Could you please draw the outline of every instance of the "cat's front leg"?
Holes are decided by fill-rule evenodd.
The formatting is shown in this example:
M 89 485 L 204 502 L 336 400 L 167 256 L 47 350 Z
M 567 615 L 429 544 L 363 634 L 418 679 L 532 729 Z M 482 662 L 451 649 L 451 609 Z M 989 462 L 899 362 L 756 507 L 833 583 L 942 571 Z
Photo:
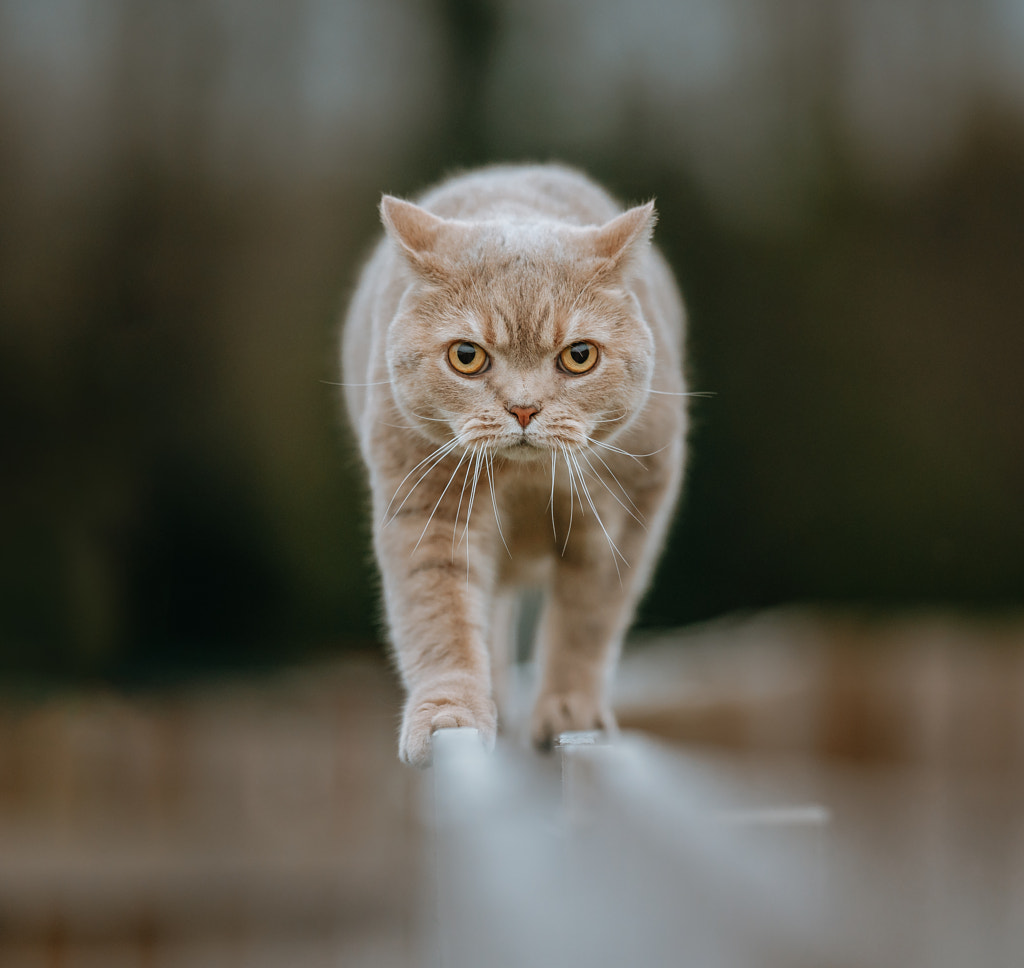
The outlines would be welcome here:
M 489 657 L 485 645 L 482 598 L 478 591 L 467 585 L 465 570 L 418 552 L 398 566 L 403 573 L 386 581 L 386 595 L 395 651 L 407 692 L 400 735 L 399 754 L 402 761 L 421 768 L 431 762 L 431 735 L 441 728 L 468 727 L 477 728 L 486 747 L 493 748 L 497 723 L 496 705 L 492 697 Z
M 612 678 L 623 640 L 666 533 L 681 475 L 681 434 L 672 437 L 680 443 L 647 468 L 642 479 L 635 479 L 629 500 L 637 514 L 628 513 L 608 492 L 593 495 L 596 511 L 573 527 L 562 554 L 554 559 L 554 574 L 541 624 L 539 642 L 540 686 L 531 721 L 531 734 L 535 745 L 548 748 L 562 731 L 617 729 L 609 698 Z M 618 565 L 611 544 L 613 538 L 619 557 Z M 626 470 L 620 469 L 618 479 L 626 479 Z M 646 522 L 643 528 L 635 516 Z
M 480 687 L 472 676 L 435 677 L 410 691 L 405 705 L 399 743 L 399 754 L 402 761 L 414 766 L 423 767 L 430 765 L 432 757 L 432 736 L 435 731 L 446 728 L 469 727 L 477 729 L 486 748 L 492 750 L 495 740 L 497 716 L 495 703 Z
M 534 744 L 548 749 L 561 732 L 576 730 L 602 730 L 614 733 L 616 725 L 609 701 L 610 677 L 631 612 L 631 602 L 627 590 L 618 585 L 615 573 L 580 560 L 559 563 L 541 624 L 539 649 L 541 666 L 540 686 L 531 720 L 531 734 Z
M 487 747 L 493 747 L 498 719 L 492 694 L 489 656 L 486 643 L 492 574 L 484 538 L 473 530 L 452 545 L 458 507 L 447 507 L 445 494 L 436 505 L 426 488 L 414 507 L 407 506 L 386 526 L 379 529 L 376 542 L 394 651 L 407 694 L 400 735 L 399 754 L 403 762 L 422 767 L 431 762 L 431 735 L 440 728 L 475 727 Z

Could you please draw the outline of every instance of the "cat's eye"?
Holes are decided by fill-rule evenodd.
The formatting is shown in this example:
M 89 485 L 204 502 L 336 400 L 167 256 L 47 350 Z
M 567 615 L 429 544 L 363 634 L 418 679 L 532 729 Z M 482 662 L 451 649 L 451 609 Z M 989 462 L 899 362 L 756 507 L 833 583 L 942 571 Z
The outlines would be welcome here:
M 594 367 L 598 360 L 598 350 L 595 344 L 585 341 L 581 341 L 572 344 L 564 349 L 559 355 L 559 364 L 564 371 L 576 375 L 586 373 Z
M 451 366 L 459 373 L 467 376 L 481 373 L 487 366 L 489 358 L 486 352 L 477 344 L 467 341 L 459 341 L 452 344 L 448 350 L 448 359 Z

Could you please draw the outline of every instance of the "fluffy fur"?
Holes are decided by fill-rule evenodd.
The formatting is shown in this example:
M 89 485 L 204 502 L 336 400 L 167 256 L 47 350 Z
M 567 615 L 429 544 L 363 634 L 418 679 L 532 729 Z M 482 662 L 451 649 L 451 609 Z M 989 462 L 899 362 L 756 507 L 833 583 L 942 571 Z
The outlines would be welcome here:
M 400 757 L 415 766 L 429 764 L 432 732 L 443 727 L 471 726 L 492 744 L 498 720 L 492 684 L 510 654 L 515 596 L 525 585 L 541 586 L 546 594 L 538 640 L 539 688 L 531 720 L 532 739 L 543 747 L 565 729 L 615 728 L 607 693 L 621 642 L 660 550 L 680 486 L 684 461 L 683 307 L 671 273 L 649 241 L 655 217 L 653 203 L 622 211 L 606 192 L 578 172 L 553 165 L 487 168 L 451 179 L 412 204 L 386 195 L 380 209 L 386 234 L 363 273 L 348 312 L 342 344 L 346 404 L 370 478 L 375 541 L 392 644 L 407 694 L 400 737 Z M 482 347 L 488 364 L 475 376 L 458 373 L 448 351 L 465 343 Z M 577 376 L 560 362 L 562 352 L 583 341 L 596 348 L 597 364 Z

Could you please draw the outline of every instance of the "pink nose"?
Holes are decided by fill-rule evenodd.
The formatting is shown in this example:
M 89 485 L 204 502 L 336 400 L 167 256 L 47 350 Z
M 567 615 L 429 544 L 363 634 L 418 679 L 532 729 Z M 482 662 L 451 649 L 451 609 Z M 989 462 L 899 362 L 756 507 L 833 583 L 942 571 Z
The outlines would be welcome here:
M 534 415 L 539 412 L 539 408 L 528 406 L 510 406 L 507 407 L 509 412 L 516 416 L 522 428 L 525 429 Z

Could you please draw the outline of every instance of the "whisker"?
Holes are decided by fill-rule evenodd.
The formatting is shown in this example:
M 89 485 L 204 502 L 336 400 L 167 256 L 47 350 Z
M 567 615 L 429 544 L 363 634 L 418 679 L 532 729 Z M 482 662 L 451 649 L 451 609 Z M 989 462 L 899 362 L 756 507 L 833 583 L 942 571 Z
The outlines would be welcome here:
M 449 419 L 445 418 L 440 418 L 430 417 L 425 415 L 419 414 L 415 414 L 416 418 L 420 420 L 431 422 L 437 422 L 441 423 L 446 424 L 450 423 Z
M 661 395 L 668 395 L 684 397 L 693 397 L 710 398 L 718 395 L 716 391 L 699 391 L 681 392 L 663 391 L 651 389 L 648 392 Z
M 474 504 L 475 495 L 478 481 L 482 465 L 485 448 L 481 447 L 481 449 L 476 455 L 474 470 L 474 475 L 469 504 L 467 511 L 467 519 L 462 539 L 466 540 L 467 588 L 469 588 L 470 580 L 470 562 L 471 542 L 468 537 L 471 516 Z
M 454 417 L 461 416 L 459 412 L 450 410 L 446 408 L 437 405 L 433 405 L 432 410 L 449 417 Z M 411 408 L 412 412 L 418 415 L 421 415 L 421 411 Z
M 440 459 L 447 454 L 457 441 L 453 438 L 436 449 L 414 466 L 400 482 L 391 501 L 385 511 L 385 518 L 390 509 L 391 505 L 406 482 L 415 472 L 428 463 L 436 458 Z
M 466 466 L 466 471 L 460 495 L 453 526 L 452 547 L 452 551 L 451 560 L 454 565 L 456 546 L 456 538 L 458 531 L 459 518 L 468 481 L 472 471 L 473 461 L 477 453 L 478 446 L 474 444 L 469 455 L 470 458 Z M 468 524 L 468 514 L 467 516 L 467 526 Z
M 552 449 L 551 454 L 551 490 L 548 504 L 551 514 L 551 520 L 553 532 L 553 538 L 557 543 L 557 531 L 555 521 L 555 492 L 556 454 Z
M 467 517 L 462 536 L 459 541 L 460 544 L 467 539 L 477 486 L 483 458 L 483 448 L 475 454 L 473 483 L 471 488 L 469 502 L 467 509 Z M 467 569 L 468 567 L 468 541 L 467 543 Z
M 598 523 L 613 553 L 613 563 L 615 567 L 617 575 L 621 585 L 621 575 L 616 558 L 617 555 L 628 568 L 629 563 L 616 546 L 600 517 L 599 513 L 587 487 L 582 471 L 575 459 L 575 455 L 569 454 L 575 464 L 579 475 L 579 482 Z
M 433 417 L 423 414 L 416 410 L 411 410 L 410 412 L 419 419 L 432 422 L 449 423 L 449 418 L 458 415 L 440 409 L 439 412 L 444 413 L 446 417 Z
M 569 459 L 567 451 L 564 445 L 558 444 L 565 462 L 569 478 L 570 512 L 566 535 L 560 555 L 564 557 L 571 532 L 574 514 L 574 491 L 575 487 L 573 471 Z
M 610 466 L 598 453 L 591 451 L 591 455 L 598 460 L 611 476 L 613 480 L 628 503 L 643 520 L 644 516 Z M 600 473 L 596 476 L 600 477 Z M 589 463 L 589 458 L 586 458 Z
M 383 515 L 383 526 L 387 526 L 395 518 L 414 491 L 425 478 L 458 444 L 458 439 L 454 437 L 451 440 L 437 449 L 417 464 L 403 479 L 398 486 Z M 416 471 L 432 460 L 434 460 L 410 489 L 401 503 L 389 519 L 388 515 L 392 506 L 405 483 Z
M 632 459 L 643 468 L 646 470 L 646 467 L 638 455 L 631 454 L 623 449 L 611 444 L 596 439 L 588 436 L 587 443 L 591 446 L 595 446 L 602 447 L 610 451 Z
M 594 455 L 608 471 L 633 510 L 626 506 L 614 492 L 603 477 L 596 470 L 584 451 L 579 451 L 577 455 L 584 460 L 595 477 L 605 488 L 613 499 L 646 531 L 646 525 L 642 513 L 629 496 L 613 472 L 598 454 L 594 453 Z
M 501 540 L 511 559 L 512 555 L 504 536 L 497 507 L 493 477 L 493 456 L 488 452 L 486 461 L 487 473 L 495 518 Z
M 389 380 L 365 383 L 348 383 L 323 380 L 318 381 L 324 385 L 343 387 L 369 387 L 383 385 L 388 385 L 392 382 Z
M 640 459 L 654 456 L 664 451 L 671 445 L 667 444 L 655 451 L 644 454 L 636 455 L 614 445 L 588 437 L 588 443 L 592 445 L 602 447 L 606 449 L 632 459 L 646 468 L 642 463 Z
M 453 470 L 448 482 L 446 484 L 432 509 L 417 541 L 410 553 L 410 557 L 415 553 L 427 531 L 434 515 L 448 490 L 454 480 L 457 473 L 469 453 L 464 451 L 460 456 L 458 462 Z

